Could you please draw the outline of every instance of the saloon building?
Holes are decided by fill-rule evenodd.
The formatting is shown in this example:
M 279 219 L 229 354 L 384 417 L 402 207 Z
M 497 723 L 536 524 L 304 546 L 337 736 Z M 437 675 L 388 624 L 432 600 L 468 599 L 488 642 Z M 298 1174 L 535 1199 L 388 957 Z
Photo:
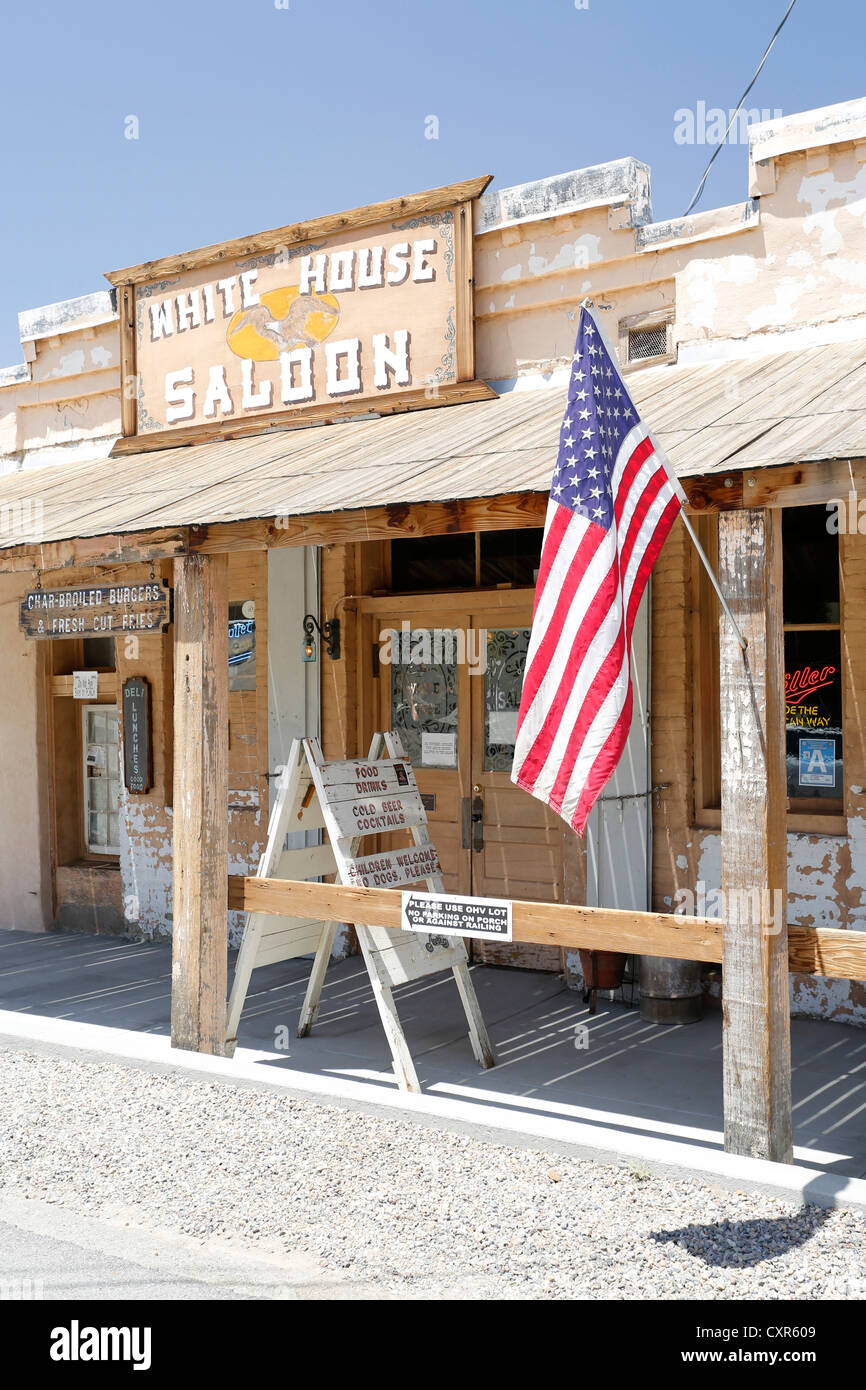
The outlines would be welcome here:
M 0 371 L 0 693 L 2 927 L 170 935 L 183 884 L 255 871 L 265 840 L 273 781 L 296 735 L 320 735 L 326 757 L 363 756 L 375 730 L 398 730 L 414 765 L 448 890 L 474 895 L 718 915 L 725 833 L 721 703 L 726 695 L 717 603 L 679 521 L 665 544 L 635 630 L 635 715 L 627 752 L 582 841 L 509 778 L 542 531 L 580 305 L 589 295 L 615 344 L 637 406 L 677 467 L 705 550 L 730 586 L 757 559 L 768 590 L 768 639 L 785 644 L 778 737 L 785 742 L 788 923 L 805 927 L 866 929 L 866 519 L 866 99 L 751 127 L 745 201 L 668 222 L 653 221 L 649 169 L 632 157 L 491 192 L 484 178 L 110 273 L 110 289 L 19 315 L 23 363 Z M 792 972 L 795 1012 L 866 1024 L 862 982 Z M 687 1017 L 686 999 L 720 996 L 719 968 L 646 961 L 645 989 Z M 475 944 L 475 960 L 580 977 L 576 952 L 541 943 Z M 228 799 L 208 769 L 226 740 Z M 224 820 L 228 842 L 189 831 Z M 229 938 L 238 942 L 243 914 L 229 913 Z M 348 927 L 334 949 L 353 949 Z

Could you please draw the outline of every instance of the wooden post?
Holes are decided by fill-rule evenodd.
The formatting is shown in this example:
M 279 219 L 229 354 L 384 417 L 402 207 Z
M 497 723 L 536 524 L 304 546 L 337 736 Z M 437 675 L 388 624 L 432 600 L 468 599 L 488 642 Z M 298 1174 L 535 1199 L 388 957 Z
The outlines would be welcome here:
M 172 1045 L 205 1053 L 225 1054 L 227 964 L 228 782 L 228 649 L 227 556 L 189 556 L 174 560 L 174 664 L 173 943 L 171 1022 Z
M 725 1150 L 781 1162 L 792 1162 L 789 989 L 786 914 L 786 807 L 780 514 L 766 508 L 723 512 L 719 519 L 719 578 L 748 646 L 743 653 L 725 616 L 720 618 L 722 888 L 723 892 L 723 1077 Z

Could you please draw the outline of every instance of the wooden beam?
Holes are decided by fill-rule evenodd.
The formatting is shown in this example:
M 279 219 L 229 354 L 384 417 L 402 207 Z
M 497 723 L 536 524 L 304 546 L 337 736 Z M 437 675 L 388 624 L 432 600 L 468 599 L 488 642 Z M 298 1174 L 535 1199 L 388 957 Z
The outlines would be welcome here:
M 723 956 L 723 927 L 720 920 L 524 901 L 515 903 L 514 939 L 521 942 L 548 944 L 570 949 L 581 947 L 643 953 L 648 944 L 661 945 L 663 933 L 665 950 L 675 958 L 721 963 Z M 342 885 L 228 875 L 228 906 L 230 911 L 258 911 L 277 915 L 385 926 L 396 930 L 400 924 L 400 898 L 394 890 L 346 887 Z M 866 933 L 826 928 L 788 927 L 788 970 L 828 978 L 866 980 Z
M 781 596 L 781 517 L 766 508 L 724 513 L 719 518 L 719 580 L 749 648 L 743 652 L 727 619 L 720 618 L 722 886 L 725 920 L 723 962 L 723 1074 L 725 1150 L 780 1162 L 792 1162 L 789 989 L 786 920 L 787 887 L 783 656 Z
M 493 176 L 487 175 L 354 209 L 216 244 L 107 273 L 106 278 L 115 285 L 161 278 L 206 265 L 228 262 L 295 244 L 320 240 L 350 229 L 415 216 L 476 198 L 484 191 Z
M 50 572 L 85 566 L 147 562 L 160 559 L 172 559 L 187 552 L 187 527 L 102 535 L 23 545 L 0 550 L 0 572 Z
M 115 700 L 117 695 L 117 676 L 115 672 L 99 672 L 97 680 L 97 701 L 108 701 Z M 51 694 L 58 697 L 73 697 L 74 675 L 54 675 L 49 678 Z
M 123 284 L 117 288 L 121 370 L 121 425 L 124 436 L 134 435 L 137 427 L 137 391 L 135 313 L 135 285 Z
M 225 884 L 228 867 L 228 561 L 226 556 L 190 556 L 174 562 L 175 609 L 173 858 L 174 862 L 171 1026 L 172 1046 L 218 1055 L 224 1055 L 227 972 L 227 939 L 228 919 Z
M 342 421 L 369 420 L 410 411 L 463 404 L 495 398 L 497 393 L 482 380 L 462 380 L 440 385 L 434 395 L 427 387 L 399 392 L 370 402 L 365 410 L 363 402 L 329 402 L 265 414 L 249 420 L 203 422 L 192 426 L 166 429 L 144 434 L 131 434 L 115 441 L 110 458 L 250 437 L 279 430 L 327 426 Z M 178 466 L 183 467 L 183 454 L 178 456 Z
M 722 925 L 716 920 L 691 917 L 537 902 L 514 901 L 513 912 L 514 940 L 535 944 L 617 950 L 633 954 L 648 950 L 674 957 L 718 962 L 721 958 Z M 254 911 L 395 928 L 400 928 L 401 894 L 393 890 L 357 888 L 334 884 L 232 876 L 229 880 L 228 900 L 232 910 Z
M 847 501 L 850 493 L 856 492 L 862 500 L 866 495 L 866 458 L 823 460 L 742 470 L 735 470 L 682 478 L 681 482 L 688 498 L 688 510 L 693 513 L 730 511 L 744 507 L 768 507 L 773 508 L 818 505 L 835 500 Z
M 543 528 L 548 502 L 548 493 L 527 492 L 432 503 L 396 503 L 385 506 L 318 513 L 280 518 L 264 518 L 191 527 L 189 549 L 195 553 L 218 553 L 236 550 L 265 549 L 285 546 L 350 544 L 358 541 L 400 539 L 490 529 Z
M 294 546 L 356 543 L 360 539 L 383 540 L 491 529 L 543 528 L 548 502 L 547 492 L 525 492 L 433 503 L 395 503 L 387 506 L 317 513 L 283 518 L 271 517 L 195 526 L 171 532 L 157 531 L 104 536 L 0 550 L 0 572 L 48 572 L 83 565 L 133 563 L 191 553 L 214 554 Z
M 861 981 L 866 980 L 866 934 L 858 931 L 826 928 L 809 928 L 788 926 L 788 968 L 790 972 L 806 974 L 824 978 L 833 978 Z
M 696 477 L 684 477 L 680 480 L 688 500 L 688 511 L 694 514 L 711 513 L 737 509 L 743 505 L 743 494 L 742 475 L 736 471 L 722 474 L 709 474 Z

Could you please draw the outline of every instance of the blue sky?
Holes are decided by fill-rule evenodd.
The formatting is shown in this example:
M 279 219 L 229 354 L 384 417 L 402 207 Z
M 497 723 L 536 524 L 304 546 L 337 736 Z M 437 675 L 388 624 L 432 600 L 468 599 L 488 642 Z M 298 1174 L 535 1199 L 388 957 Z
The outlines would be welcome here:
M 655 218 L 682 214 L 713 147 L 674 141 L 677 109 L 734 106 L 785 8 L 786 0 L 591 0 L 580 10 L 569 0 L 287 0 L 163 0 L 135 4 L 47 1 L 4 8 L 1 100 L 3 278 L 0 290 L 0 366 L 20 361 L 16 312 L 105 287 L 103 272 L 192 247 L 484 173 L 503 186 L 631 154 L 651 165 Z M 793 112 L 865 95 L 863 0 L 799 0 L 746 105 Z M 746 149 L 741 145 L 722 150 L 699 207 L 703 209 L 746 197 Z M 138 117 L 139 139 L 125 139 L 125 118 Z M 425 139 L 425 118 L 438 117 L 439 139 Z

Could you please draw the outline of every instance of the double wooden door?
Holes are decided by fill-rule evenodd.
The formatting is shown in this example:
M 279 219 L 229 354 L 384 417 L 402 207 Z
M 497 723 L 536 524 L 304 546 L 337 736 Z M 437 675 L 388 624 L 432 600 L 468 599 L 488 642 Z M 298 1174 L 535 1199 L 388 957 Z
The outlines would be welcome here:
M 373 648 L 379 654 L 375 726 L 400 732 L 427 806 L 431 834 L 441 859 L 446 891 L 481 896 L 558 901 L 563 898 L 563 825 L 557 816 L 510 781 L 517 714 L 530 629 L 532 593 L 516 598 L 496 595 L 496 603 L 484 607 L 456 606 L 453 595 L 417 608 L 415 600 L 394 601 L 371 615 Z M 559 950 L 548 947 L 474 944 L 475 960 L 553 970 L 561 968 Z

